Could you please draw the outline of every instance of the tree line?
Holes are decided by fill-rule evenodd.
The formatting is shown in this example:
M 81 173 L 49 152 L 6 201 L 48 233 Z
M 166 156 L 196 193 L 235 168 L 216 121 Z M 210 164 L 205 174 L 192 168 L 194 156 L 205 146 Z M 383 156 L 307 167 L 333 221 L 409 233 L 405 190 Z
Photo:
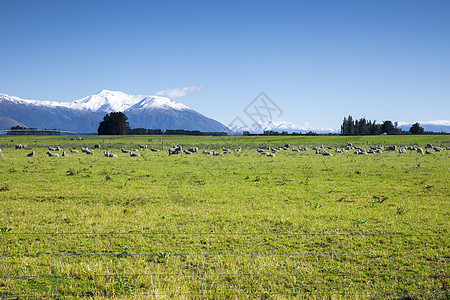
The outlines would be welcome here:
M 185 135 L 202 136 L 206 135 L 211 136 L 222 136 L 227 135 L 227 132 L 204 132 L 196 130 L 172 129 L 163 130 L 159 129 L 153 129 L 137 128 L 131 129 L 126 115 L 121 112 L 112 112 L 112 113 L 105 115 L 104 119 L 100 123 L 97 131 L 99 135 Z
M 417 122 L 412 125 L 409 131 L 405 131 L 399 128 L 398 127 L 398 122 L 393 122 L 389 120 L 384 121 L 380 124 L 376 123 L 376 121 L 366 120 L 365 118 L 355 119 L 350 115 L 347 117 L 345 117 L 341 126 L 341 134 L 346 135 L 374 135 L 385 134 L 389 135 L 410 134 L 422 134 L 426 133 L 423 127 Z

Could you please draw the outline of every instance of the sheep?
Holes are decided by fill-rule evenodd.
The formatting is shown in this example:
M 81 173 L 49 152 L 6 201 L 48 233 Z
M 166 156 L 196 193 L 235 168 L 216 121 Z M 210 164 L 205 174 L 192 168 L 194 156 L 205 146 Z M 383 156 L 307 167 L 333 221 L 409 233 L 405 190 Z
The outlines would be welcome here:
M 191 155 L 192 153 L 192 152 L 187 150 L 183 150 L 183 154 L 184 153 L 188 155 Z
M 429 151 L 430 150 L 426 150 L 425 154 L 434 155 L 434 153 Z
M 439 147 L 435 146 L 432 148 L 437 152 L 441 152 L 443 149 Z
M 149 148 L 148 147 L 147 145 L 142 144 L 138 144 L 138 147 L 142 149 L 146 148 L 145 149 Z
M 241 151 L 241 147 L 240 146 L 237 150 L 236 148 L 236 152 L 240 152 Z M 448 149 L 447 148 L 447 150 L 448 150 Z
M 192 147 L 188 149 L 189 152 L 194 153 L 198 153 L 198 147 Z
M 74 149 L 70 149 L 70 152 L 73 153 L 79 153 L 79 151 Z
M 125 148 L 121 148 L 121 152 L 124 153 L 130 153 L 130 151 L 128 150 L 123 149 Z
M 433 148 L 432 144 L 428 143 L 425 148 L 428 149 L 429 148 Z
M 343 153 L 343 151 L 338 148 L 336 148 L 335 152 L 338 153 Z
M 209 151 L 203 150 L 203 154 L 212 155 L 213 153 Z
M 266 156 L 271 157 L 275 157 L 275 154 L 271 153 L 266 153 Z
M 417 148 L 417 150 L 416 150 L 418 154 L 419 154 L 423 155 L 424 153 L 423 149 L 421 148 Z
M 182 147 L 180 146 L 177 147 L 175 146 L 173 147 L 168 150 L 169 156 L 172 155 L 177 154 L 177 155 L 182 152 Z
M 222 150 L 225 152 L 231 151 L 230 150 L 230 149 L 223 147 L 222 146 Z
M 31 151 L 33 152 L 27 154 L 27 157 L 33 157 L 35 153 L 35 151 Z
M 392 146 L 388 146 L 387 151 L 396 151 L 397 150 L 397 146 L 395 145 L 390 145 Z
M 133 153 L 131 150 L 130 152 L 130 156 L 133 157 L 137 157 L 142 156 L 138 153 Z
M 161 150 L 152 148 L 150 150 L 153 152 L 158 152 Z
M 107 157 L 119 157 L 117 155 L 106 151 L 104 151 L 104 156 Z
M 322 153 L 322 155 L 327 156 L 332 156 L 332 154 L 326 151 Z
M 213 152 L 213 156 L 223 156 L 223 153 L 218 152 L 214 151 Z
M 16 151 L 18 149 L 24 149 L 28 146 L 25 144 L 16 144 L 15 147 Z
M 398 149 L 398 151 L 401 155 L 403 153 L 407 153 L 407 152 L 405 148 L 402 148 Z
M 69 155 L 64 151 L 63 150 L 62 157 L 69 157 Z
M 86 149 L 85 153 L 88 155 L 93 155 L 94 153 L 94 151 L 90 149 Z
M 46 155 L 47 153 L 49 157 L 59 157 L 59 155 L 55 153 L 51 153 L 50 151 L 46 152 Z
M 94 147 L 94 149 L 100 149 L 101 145 L 100 147 L 100 144 L 95 144 Z
M 0 152 L 2 152 L 2 149 L 0 147 Z

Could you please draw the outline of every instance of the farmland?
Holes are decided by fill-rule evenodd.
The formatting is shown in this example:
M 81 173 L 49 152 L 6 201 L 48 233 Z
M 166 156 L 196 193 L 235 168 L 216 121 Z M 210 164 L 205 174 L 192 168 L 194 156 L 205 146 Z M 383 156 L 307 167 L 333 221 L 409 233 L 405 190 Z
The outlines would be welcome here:
M 0 137 L 0 211 L 1 265 L 0 294 L 6 298 L 53 298 L 71 296 L 155 298 L 293 298 L 350 295 L 357 298 L 415 297 L 420 298 L 446 298 L 450 293 L 449 249 L 450 155 L 450 137 L 446 135 L 429 136 L 323 136 L 229 137 L 139 136 L 115 137 L 83 136 L 83 140 L 72 140 L 68 137 Z M 255 149 L 285 145 L 315 147 L 322 145 L 342 148 L 348 142 L 367 148 L 376 144 L 425 147 L 427 143 L 443 147 L 444 151 L 422 156 L 413 150 L 403 154 L 393 151 L 367 155 L 331 152 L 333 156 L 316 155 L 314 151 L 278 151 L 274 157 L 260 156 Z M 200 154 L 167 156 L 167 149 L 173 145 L 200 147 Z M 139 143 L 163 150 L 161 152 L 139 151 L 141 157 L 131 157 L 119 150 L 136 148 Z M 71 157 L 50 158 L 46 155 L 49 147 L 63 147 Z M 222 147 L 243 150 L 222 156 L 203 155 L 202 150 L 221 151 Z M 70 153 L 69 149 L 93 148 L 96 143 L 102 147 L 93 154 Z M 104 157 L 103 150 L 118 154 L 117 158 Z M 14 144 L 27 143 L 27 149 L 15 150 Z M 34 157 L 26 157 L 31 150 L 35 151 Z

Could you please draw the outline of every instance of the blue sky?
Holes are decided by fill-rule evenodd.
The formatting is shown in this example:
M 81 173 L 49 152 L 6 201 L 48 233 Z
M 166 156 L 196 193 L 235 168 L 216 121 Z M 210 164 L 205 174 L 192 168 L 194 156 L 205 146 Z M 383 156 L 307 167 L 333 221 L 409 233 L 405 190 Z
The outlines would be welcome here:
M 306 122 L 316 128 L 338 128 L 346 115 L 380 121 L 387 120 L 406 122 L 450 119 L 450 1 L 417 1 L 413 0 L 383 1 L 108 1 L 30 1 L 0 0 L 1 23 L 0 32 L 0 92 L 27 99 L 69 101 L 79 99 L 104 89 L 117 90 L 132 94 L 155 94 L 159 91 L 195 86 L 192 92 L 175 99 L 198 111 L 227 125 L 238 115 L 248 123 L 243 110 L 262 90 L 284 111 L 277 119 L 302 125 Z

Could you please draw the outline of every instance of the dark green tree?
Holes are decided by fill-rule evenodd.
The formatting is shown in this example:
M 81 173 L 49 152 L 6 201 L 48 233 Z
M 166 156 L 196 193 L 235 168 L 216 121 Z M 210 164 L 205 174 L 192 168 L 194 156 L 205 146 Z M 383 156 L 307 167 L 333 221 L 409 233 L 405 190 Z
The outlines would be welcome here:
M 102 123 L 101 121 L 98 128 L 98 135 L 127 135 L 130 129 L 128 119 L 126 115 L 121 112 L 113 112 L 104 116 Z
M 391 135 L 395 133 L 395 128 L 393 123 L 392 122 L 392 121 L 387 120 L 386 122 L 385 120 L 381 126 L 381 129 L 382 133 L 387 133 L 385 134 Z
M 409 130 L 410 133 L 413 134 L 424 134 L 424 131 L 425 133 L 423 126 L 422 128 L 418 122 L 417 122 L 413 124 Z

